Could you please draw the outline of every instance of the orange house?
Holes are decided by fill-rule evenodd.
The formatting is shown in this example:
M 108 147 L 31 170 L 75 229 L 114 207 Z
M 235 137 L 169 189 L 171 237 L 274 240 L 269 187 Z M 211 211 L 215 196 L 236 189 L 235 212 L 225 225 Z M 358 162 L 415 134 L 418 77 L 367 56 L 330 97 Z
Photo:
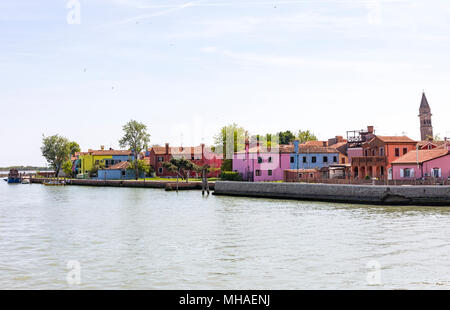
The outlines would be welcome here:
M 370 141 L 366 142 L 362 145 L 363 149 L 363 156 L 359 157 L 352 157 L 352 178 L 356 178 L 360 179 L 368 177 L 372 178 L 385 179 L 392 179 L 392 173 L 391 166 L 392 162 L 411 151 L 416 149 L 417 142 L 405 136 L 375 136 Z

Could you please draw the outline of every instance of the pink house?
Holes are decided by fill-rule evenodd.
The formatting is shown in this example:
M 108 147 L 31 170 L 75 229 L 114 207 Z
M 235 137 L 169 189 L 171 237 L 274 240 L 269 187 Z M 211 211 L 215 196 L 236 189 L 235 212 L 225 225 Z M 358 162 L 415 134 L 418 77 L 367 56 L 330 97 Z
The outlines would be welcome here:
M 398 180 L 418 179 L 430 177 L 442 179 L 450 179 L 450 151 L 448 147 L 447 148 L 426 150 L 412 151 L 392 162 L 393 179 Z
M 238 172 L 242 175 L 243 180 L 248 181 L 262 182 L 265 181 L 279 181 L 283 180 L 283 171 L 290 168 L 290 153 L 293 152 L 293 145 L 280 145 L 279 148 L 271 149 L 265 149 L 259 146 L 251 148 L 250 149 L 247 144 L 245 151 L 237 152 L 234 156 L 232 163 L 233 171 Z

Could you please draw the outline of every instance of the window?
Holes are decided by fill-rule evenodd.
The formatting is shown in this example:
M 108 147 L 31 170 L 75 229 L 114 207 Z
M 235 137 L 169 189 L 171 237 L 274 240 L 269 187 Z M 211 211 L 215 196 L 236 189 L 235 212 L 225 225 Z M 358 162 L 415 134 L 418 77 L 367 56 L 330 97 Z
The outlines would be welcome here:
M 126 172 L 125 170 L 122 170 L 121 173 L 122 176 L 125 176 Z
M 293 156 L 291 157 L 290 158 L 290 163 L 294 163 L 295 160 Z
M 314 176 L 315 175 L 311 173 L 310 176 L 310 178 L 313 178 Z
M 268 157 L 268 162 L 271 163 L 272 161 L 272 157 Z
M 441 169 L 439 168 L 436 168 L 432 169 L 432 176 L 435 178 L 440 178 L 441 176 Z
M 404 155 L 408 153 L 408 149 L 407 148 L 403 148 L 403 155 Z
M 263 161 L 262 157 L 258 157 L 258 163 L 262 163 Z
M 384 149 L 385 148 L 380 148 L 380 156 L 385 156 Z
M 300 172 L 298 176 L 300 177 L 298 178 L 300 178 L 304 177 L 303 176 L 302 172 L 301 174 Z
M 272 170 L 268 170 L 268 176 L 272 176 Z
M 404 177 L 406 178 L 410 178 L 411 176 L 411 169 L 405 169 L 404 172 Z
M 161 167 L 159 168 L 158 169 L 158 173 L 162 174 L 163 172 L 163 168 Z
M 312 163 L 316 163 L 317 159 L 314 155 L 312 158 Z
M 96 160 L 95 163 L 97 166 L 99 164 L 99 160 Z
M 345 160 L 346 162 L 345 158 L 342 158 L 341 161 L 342 164 L 345 164 Z
M 328 157 L 326 156 L 323 157 L 323 162 L 326 163 L 328 162 Z
M 191 160 L 195 160 L 195 157 L 193 156 L 192 155 Z
M 261 171 L 260 170 L 256 170 L 255 172 L 256 176 L 261 176 Z
M 163 161 L 163 157 L 161 156 L 158 157 L 158 162 L 162 162 Z
M 338 160 L 337 161 L 337 156 L 335 156 L 333 157 L 333 161 L 335 164 Z
M 307 163 L 307 158 L 305 155 L 303 158 L 303 163 Z
M 374 150 L 376 149 L 372 150 L 372 156 L 376 156 L 376 150 Z
M 400 149 L 399 148 L 395 148 L 395 156 L 398 157 L 400 156 Z

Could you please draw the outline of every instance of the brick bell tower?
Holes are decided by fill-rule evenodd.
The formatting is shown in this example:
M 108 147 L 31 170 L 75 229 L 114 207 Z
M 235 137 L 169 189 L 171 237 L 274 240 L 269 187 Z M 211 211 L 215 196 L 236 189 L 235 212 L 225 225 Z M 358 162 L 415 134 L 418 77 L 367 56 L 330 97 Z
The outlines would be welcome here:
M 419 112 L 420 122 L 421 140 L 424 141 L 433 140 L 434 136 L 433 137 L 432 117 L 431 110 L 424 92 L 422 95 L 422 97 Z

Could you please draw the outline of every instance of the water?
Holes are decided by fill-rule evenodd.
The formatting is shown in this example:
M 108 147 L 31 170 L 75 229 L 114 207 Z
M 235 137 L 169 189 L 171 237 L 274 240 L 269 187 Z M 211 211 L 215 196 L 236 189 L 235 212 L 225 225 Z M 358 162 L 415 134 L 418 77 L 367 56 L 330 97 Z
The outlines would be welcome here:
M 198 191 L 176 193 L 153 189 L 77 187 L 48 187 L 40 185 L 8 185 L 2 181 L 0 188 L 0 289 L 62 289 L 69 288 L 92 289 L 420 289 L 450 288 L 450 208 L 385 207 L 213 196 L 203 199 Z M 66 280 L 68 273 L 80 275 L 80 285 Z M 80 270 L 68 268 L 69 260 L 80 263 Z M 379 274 L 369 266 L 380 266 Z

